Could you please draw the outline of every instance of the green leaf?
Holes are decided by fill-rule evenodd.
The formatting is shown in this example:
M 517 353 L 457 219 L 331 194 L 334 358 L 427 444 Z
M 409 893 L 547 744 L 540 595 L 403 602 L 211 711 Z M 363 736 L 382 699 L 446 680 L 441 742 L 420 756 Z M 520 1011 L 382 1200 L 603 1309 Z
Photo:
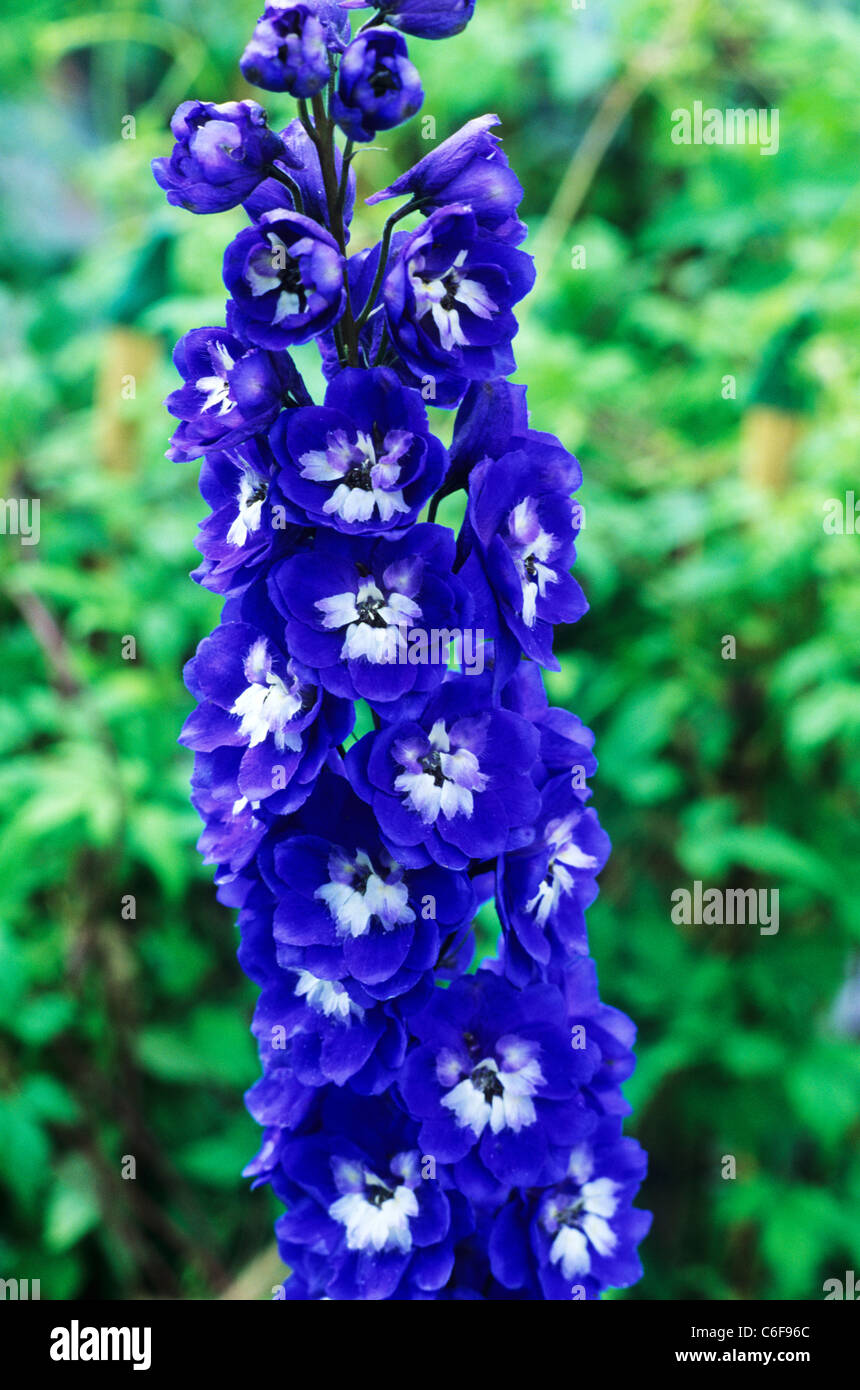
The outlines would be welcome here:
M 90 1165 L 83 1155 L 71 1153 L 63 1163 L 56 1181 L 49 1195 L 45 1212 L 44 1235 L 48 1249 L 58 1253 L 68 1250 L 97 1225 L 101 1218 L 97 1181 Z

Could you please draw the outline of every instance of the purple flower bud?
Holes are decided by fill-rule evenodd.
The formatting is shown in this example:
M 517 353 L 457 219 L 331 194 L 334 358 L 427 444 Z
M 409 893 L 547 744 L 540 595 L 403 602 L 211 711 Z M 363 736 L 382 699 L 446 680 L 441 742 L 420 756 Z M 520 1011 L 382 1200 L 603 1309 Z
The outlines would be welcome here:
M 196 213 L 211 213 L 231 209 L 246 199 L 263 179 L 275 158 L 292 165 L 280 137 L 267 128 L 265 110 L 255 101 L 231 102 L 219 105 L 189 100 L 178 107 L 170 125 L 177 142 L 169 158 L 161 157 L 151 163 L 156 182 L 167 192 L 168 202 Z
M 338 85 L 332 108 L 334 119 L 351 140 L 365 142 L 372 140 L 377 132 L 399 126 L 418 111 L 423 101 L 423 91 L 418 72 L 408 58 L 406 43 L 398 33 L 380 29 L 361 34 L 347 48 L 340 65 Z
M 342 314 L 344 305 L 343 260 L 334 238 L 322 226 L 295 212 L 277 209 L 264 213 L 255 225 L 240 232 L 225 252 L 223 278 L 232 299 L 227 308 L 228 329 L 249 343 L 274 350 L 307 341 L 331 326 Z
M 330 75 L 329 50 L 343 48 L 343 41 L 349 38 L 349 20 L 336 5 L 310 0 L 306 3 L 286 4 L 267 4 L 240 61 L 240 68 L 247 81 L 271 91 L 286 92 L 297 98 L 308 98 L 326 86 Z
M 381 14 L 389 25 L 413 36 L 431 39 L 440 39 L 453 36 L 461 32 L 472 17 L 475 9 L 475 0 L 344 0 L 343 9 L 374 7 Z
M 481 230 L 516 246 L 524 239 L 527 229 L 515 214 L 524 192 L 500 147 L 499 137 L 489 133 L 489 127 L 499 124 L 498 116 L 488 114 L 471 121 L 432 151 L 391 185 L 366 200 L 370 206 L 389 198 L 410 195 L 421 202 L 424 211 L 428 212 L 447 204 L 460 202 L 469 205 Z

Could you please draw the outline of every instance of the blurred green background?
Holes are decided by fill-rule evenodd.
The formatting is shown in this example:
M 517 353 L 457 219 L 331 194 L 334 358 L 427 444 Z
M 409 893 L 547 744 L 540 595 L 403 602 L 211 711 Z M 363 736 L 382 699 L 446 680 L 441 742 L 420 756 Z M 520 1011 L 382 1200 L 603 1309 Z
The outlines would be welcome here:
M 856 84 L 860 23 L 855 5 L 812 0 L 573 0 L 482 0 L 467 32 L 445 43 L 410 42 L 440 139 L 484 110 L 502 116 L 506 152 L 521 177 L 540 285 L 525 308 L 517 352 L 536 427 L 556 431 L 583 460 L 585 521 L 578 570 L 592 609 L 568 634 L 551 693 L 595 727 L 600 764 L 595 803 L 616 847 L 589 922 L 604 998 L 632 1013 L 640 1029 L 629 1126 L 652 1154 L 643 1203 L 656 1213 L 635 1298 L 822 1298 L 822 1283 L 860 1261 L 860 931 L 855 884 L 860 757 L 858 536 L 825 531 L 826 502 L 858 487 L 858 289 Z M 165 461 L 171 345 L 185 329 L 223 319 L 220 253 L 243 215 L 205 219 L 167 208 L 148 173 L 175 104 L 190 95 L 218 101 L 248 95 L 236 64 L 258 12 L 258 0 L 7 1 L 0 31 L 1 300 L 7 350 L 0 393 L 0 494 L 41 499 L 40 544 L 0 535 L 0 1277 L 40 1278 L 42 1298 L 267 1295 L 278 1273 L 266 1259 L 274 1204 L 238 1176 L 258 1140 L 241 1098 L 258 1069 L 248 1026 L 255 996 L 234 962 L 234 929 L 194 851 L 198 823 L 186 800 L 190 758 L 174 741 L 189 704 L 180 668 L 216 617 L 216 601 L 188 580 L 200 503 L 194 468 Z M 693 883 L 780 890 L 780 931 L 673 925 L 669 894 Z M 703 105 L 779 109 L 780 150 L 673 144 L 671 112 Z M 363 198 L 428 150 L 417 119 L 356 161 Z M 382 219 L 359 202 L 353 246 L 376 239 Z M 273 126 L 292 118 L 288 98 L 268 101 Z M 137 1160 L 134 1181 L 122 1177 L 124 1154 Z

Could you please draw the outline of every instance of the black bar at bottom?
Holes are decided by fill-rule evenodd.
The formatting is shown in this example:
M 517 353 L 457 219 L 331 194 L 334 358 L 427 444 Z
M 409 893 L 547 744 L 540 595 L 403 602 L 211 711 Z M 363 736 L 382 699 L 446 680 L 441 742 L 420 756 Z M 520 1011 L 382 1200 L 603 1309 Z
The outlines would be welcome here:
M 390 1376 L 401 1338 L 408 1337 L 416 1357 L 412 1373 L 465 1368 L 472 1356 L 484 1375 L 497 1355 L 502 1369 L 512 1346 L 534 1374 L 553 1374 L 553 1365 L 567 1366 L 570 1375 L 594 1362 L 607 1371 L 662 1372 L 671 1367 L 685 1374 L 712 1367 L 754 1367 L 763 1372 L 793 1367 L 820 1374 L 855 1364 L 857 1311 L 841 1302 L 658 1302 L 632 1301 L 533 1305 L 512 1301 L 496 1309 L 473 1302 L 446 1305 L 434 1315 L 426 1302 L 415 1323 L 404 1324 L 402 1311 L 393 1316 L 388 1303 L 355 1305 L 311 1314 L 307 1304 L 285 1303 L 0 1301 L 0 1342 L 6 1367 L 13 1361 L 53 1383 L 104 1375 L 162 1376 L 167 1372 L 217 1375 L 222 1383 L 233 1373 L 243 1383 L 303 1375 L 312 1367 L 329 1382 L 339 1364 L 367 1375 L 377 1356 L 376 1373 Z M 407 1355 L 398 1374 L 404 1375 L 413 1358 Z M 423 1333 L 432 1339 L 425 1344 L 414 1340 Z

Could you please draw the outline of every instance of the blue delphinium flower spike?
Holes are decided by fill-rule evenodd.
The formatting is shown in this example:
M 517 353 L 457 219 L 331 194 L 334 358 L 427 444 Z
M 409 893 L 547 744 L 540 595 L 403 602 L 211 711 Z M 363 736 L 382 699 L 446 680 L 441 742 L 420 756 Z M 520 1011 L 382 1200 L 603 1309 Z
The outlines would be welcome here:
M 530 423 L 525 387 L 511 383 L 517 307 L 535 280 L 518 211 L 523 191 L 500 146 L 491 114 L 470 121 L 367 203 L 403 198 L 376 244 L 349 255 L 356 146 L 412 116 L 424 97 L 402 33 L 438 40 L 460 31 L 472 16 L 473 0 L 384 0 L 354 38 L 348 16 L 363 0 L 267 4 L 240 63 L 248 81 L 298 98 L 298 116 L 277 135 L 256 103 L 183 103 L 173 120 L 174 151 L 153 169 L 170 202 L 199 213 L 242 207 L 248 220 L 224 251 L 225 327 L 190 328 L 174 350 L 181 383 L 165 403 L 177 422 L 167 455 L 180 463 L 200 459 L 200 490 L 209 510 L 199 527 L 197 581 L 224 600 L 220 621 L 184 668 L 194 705 L 179 738 L 195 754 L 190 797 L 204 824 L 197 847 L 213 870 L 218 900 L 238 913 L 240 966 L 261 989 L 252 1025 L 262 1070 L 245 1099 L 264 1136 L 246 1175 L 271 1187 L 286 1209 L 275 1229 L 289 1276 L 275 1294 L 288 1300 L 528 1301 L 592 1299 L 641 1277 L 637 1249 L 651 1218 L 632 1205 L 647 1166 L 643 1150 L 622 1132 L 635 1035 L 633 1021 L 601 1000 L 585 922 L 610 845 L 590 802 L 594 736 L 572 712 L 549 705 L 541 670 L 557 670 L 555 627 L 581 617 L 587 602 L 570 572 L 580 525 L 580 465 L 559 440 Z M 296 364 L 314 339 L 327 387 L 314 401 Z M 496 951 L 474 968 L 478 920 L 497 923 Z M 446 449 L 429 408 L 458 409 Z M 463 519 L 457 531 L 436 519 L 457 514 Z

